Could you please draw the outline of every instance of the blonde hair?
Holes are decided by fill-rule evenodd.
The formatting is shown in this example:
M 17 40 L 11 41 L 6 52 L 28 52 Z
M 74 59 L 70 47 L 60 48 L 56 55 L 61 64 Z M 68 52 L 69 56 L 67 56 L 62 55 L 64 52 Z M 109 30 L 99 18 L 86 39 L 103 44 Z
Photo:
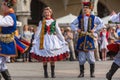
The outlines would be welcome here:
M 47 10 L 50 12 L 52 17 L 53 17 L 52 14 L 53 16 L 53 12 L 51 8 L 49 7 L 45 7 L 43 10 L 43 14 L 42 14 L 44 18 L 44 11 Z

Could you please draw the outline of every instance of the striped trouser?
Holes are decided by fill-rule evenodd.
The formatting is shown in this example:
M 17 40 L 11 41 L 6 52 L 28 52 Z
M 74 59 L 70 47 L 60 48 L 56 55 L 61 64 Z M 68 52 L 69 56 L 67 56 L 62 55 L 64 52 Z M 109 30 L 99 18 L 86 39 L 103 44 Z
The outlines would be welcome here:
M 5 57 L 1 57 L 0 55 L 0 71 L 5 71 L 7 69 L 6 62 L 7 58 Z
M 78 55 L 79 63 L 80 65 L 84 65 L 86 61 L 87 60 L 89 64 L 94 64 L 95 62 L 94 51 L 87 51 L 89 52 L 80 51 Z
M 119 67 L 120 65 L 120 50 L 116 56 L 115 55 L 114 63 L 116 63 Z

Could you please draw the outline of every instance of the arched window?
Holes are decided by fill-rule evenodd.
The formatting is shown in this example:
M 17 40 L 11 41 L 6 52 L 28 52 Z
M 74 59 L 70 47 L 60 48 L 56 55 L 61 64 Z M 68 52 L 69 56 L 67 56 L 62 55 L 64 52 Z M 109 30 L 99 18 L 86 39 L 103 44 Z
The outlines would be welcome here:
M 108 6 L 106 6 L 100 2 L 98 2 L 97 9 L 98 12 L 98 16 L 101 18 L 109 15 L 110 13 L 110 12 L 107 7 Z
M 45 6 L 46 8 L 46 5 L 40 1 L 38 0 L 32 0 L 30 5 L 31 9 L 31 18 L 32 19 L 28 20 L 29 25 L 30 24 L 38 25 L 39 22 L 42 18 L 42 11 Z

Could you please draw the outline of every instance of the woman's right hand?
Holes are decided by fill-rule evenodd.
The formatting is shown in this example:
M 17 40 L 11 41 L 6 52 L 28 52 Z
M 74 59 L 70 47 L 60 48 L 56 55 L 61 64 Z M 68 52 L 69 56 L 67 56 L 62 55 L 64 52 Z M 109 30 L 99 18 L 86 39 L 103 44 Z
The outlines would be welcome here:
M 115 15 L 117 13 L 115 11 L 111 11 L 113 12 L 109 15 Z
M 77 32 L 80 33 L 81 31 L 81 29 L 78 29 Z

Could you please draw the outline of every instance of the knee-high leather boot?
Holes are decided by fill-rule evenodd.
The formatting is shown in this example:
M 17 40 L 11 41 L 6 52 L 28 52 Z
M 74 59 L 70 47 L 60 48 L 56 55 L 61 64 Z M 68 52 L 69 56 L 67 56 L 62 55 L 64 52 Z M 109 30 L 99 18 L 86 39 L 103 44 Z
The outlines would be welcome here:
M 78 78 L 83 77 L 84 77 L 84 65 L 79 65 L 80 71 L 80 75 L 79 73 Z
M 6 68 L 6 70 L 1 72 L 2 75 L 5 80 L 11 80 L 11 77 L 8 70 Z
M 109 80 L 111 80 L 113 75 L 114 75 L 114 73 L 118 70 L 119 66 L 115 63 L 113 63 L 110 70 L 109 71 L 106 75 L 106 78 Z
M 95 64 L 90 64 L 90 77 L 94 78 L 95 77 L 94 73 L 95 69 Z
M 44 71 L 44 78 L 48 78 L 49 77 L 48 74 L 47 69 L 47 65 L 43 65 Z
M 51 65 L 51 77 L 54 78 L 55 78 L 55 70 L 54 72 L 55 68 L 55 65 Z

